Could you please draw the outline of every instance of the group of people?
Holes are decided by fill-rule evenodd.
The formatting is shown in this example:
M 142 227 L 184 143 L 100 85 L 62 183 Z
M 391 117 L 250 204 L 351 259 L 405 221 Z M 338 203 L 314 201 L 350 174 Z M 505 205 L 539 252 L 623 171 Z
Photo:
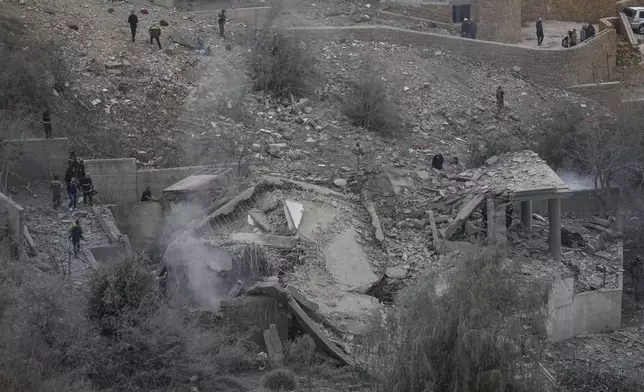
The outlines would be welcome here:
M 65 184 L 69 199 L 69 211 L 75 211 L 77 207 L 78 197 L 79 192 L 82 192 L 83 198 L 83 204 L 87 206 L 91 206 L 93 197 L 96 192 L 93 186 L 92 180 L 89 173 L 85 171 L 85 165 L 83 160 L 77 157 L 75 151 L 71 151 L 68 160 L 68 166 L 65 173 Z M 51 184 L 53 208 L 56 209 L 60 208 L 62 188 L 63 184 L 59 180 L 58 176 L 54 176 L 54 179 Z
M 562 40 L 561 44 L 564 48 L 568 48 L 576 46 L 578 42 L 582 42 L 594 37 L 596 32 L 594 27 L 590 24 L 584 24 L 580 33 L 579 39 L 578 40 L 577 29 L 568 30 L 567 34 Z
M 160 24 L 153 24 L 149 29 L 150 41 L 150 45 L 153 45 L 155 40 L 157 44 L 160 51 L 162 48 L 160 41 L 161 31 Z M 131 11 L 127 21 L 130 26 L 131 32 L 132 42 L 135 42 L 136 34 L 137 29 L 139 21 L 135 11 Z M 224 28 L 227 17 L 225 8 L 218 13 L 218 19 L 219 33 L 222 38 L 224 37 Z
M 467 38 L 476 39 L 477 29 L 477 25 L 475 21 L 473 20 L 469 20 L 468 18 L 464 18 L 464 19 L 461 25 L 461 37 Z

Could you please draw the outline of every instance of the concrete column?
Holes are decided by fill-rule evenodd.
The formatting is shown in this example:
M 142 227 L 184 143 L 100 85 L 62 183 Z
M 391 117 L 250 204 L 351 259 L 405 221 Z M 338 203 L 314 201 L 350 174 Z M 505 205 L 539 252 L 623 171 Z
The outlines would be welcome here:
M 528 200 L 529 201 L 522 201 L 521 204 L 521 219 L 524 226 L 528 232 L 532 232 L 532 201 Z
M 561 257 L 561 199 L 549 199 L 548 202 L 549 228 L 549 239 L 550 251 L 553 257 L 556 261 L 560 261 Z

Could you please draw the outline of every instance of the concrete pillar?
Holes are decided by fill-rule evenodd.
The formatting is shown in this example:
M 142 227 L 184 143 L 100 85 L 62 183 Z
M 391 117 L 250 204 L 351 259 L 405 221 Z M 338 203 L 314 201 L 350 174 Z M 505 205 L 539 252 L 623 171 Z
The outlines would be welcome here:
M 524 226 L 528 232 L 532 232 L 532 201 L 528 200 L 529 201 L 522 201 L 521 204 L 521 220 Z
M 560 261 L 561 257 L 561 199 L 549 199 L 548 202 L 549 228 L 549 239 L 550 251 L 553 257 L 556 261 Z

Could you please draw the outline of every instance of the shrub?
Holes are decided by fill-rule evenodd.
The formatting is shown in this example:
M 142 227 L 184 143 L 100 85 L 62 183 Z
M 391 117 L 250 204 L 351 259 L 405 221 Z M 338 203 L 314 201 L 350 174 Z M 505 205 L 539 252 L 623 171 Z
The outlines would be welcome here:
M 236 339 L 235 341 L 224 344 L 220 347 L 215 357 L 215 362 L 219 368 L 226 372 L 237 373 L 248 371 L 254 369 L 256 364 L 254 356 L 248 346 L 240 339 Z
M 529 354 L 536 348 L 537 341 L 528 339 L 524 334 L 525 320 L 521 320 L 520 314 L 540 318 L 546 299 L 535 287 L 522 287 L 502 265 L 502 258 L 497 254 L 485 252 L 473 252 L 461 261 L 444 292 L 438 295 L 431 279 L 424 279 L 400 293 L 397 307 L 399 314 L 383 330 L 368 337 L 365 343 L 370 360 L 369 371 L 381 380 L 381 390 L 391 392 L 420 392 L 425 391 L 448 392 L 463 391 L 478 392 L 515 390 L 526 370 L 539 371 L 522 359 L 522 351 Z M 537 385 L 534 390 L 540 390 Z
M 509 152 L 513 150 L 513 141 L 508 137 L 497 136 L 486 140 L 484 146 L 482 146 L 478 143 L 473 143 L 469 145 L 469 159 L 468 163 L 470 167 L 479 167 L 485 164 L 485 161 L 493 156 L 498 156 Z
M 612 370 L 601 370 L 592 365 L 575 365 L 570 367 L 564 367 L 558 380 L 561 386 L 565 387 L 567 391 L 572 392 L 632 392 L 641 391 L 644 380 L 638 380 L 625 374 Z
M 297 387 L 297 382 L 295 374 L 289 369 L 281 368 L 270 371 L 266 374 L 263 379 L 263 384 L 264 388 L 277 392 L 282 391 L 294 391 Z
M 311 91 L 312 85 L 312 79 L 315 72 L 313 64 L 313 59 L 307 52 L 302 42 L 281 32 L 277 32 L 268 27 L 259 34 L 254 51 L 252 52 L 251 65 L 256 88 L 276 97 L 287 97 L 291 95 L 304 95 Z
M 396 107 L 392 101 L 388 98 L 385 86 L 378 73 L 368 68 L 363 71 L 358 79 L 351 86 L 351 91 L 345 105 L 344 112 L 355 125 L 380 133 L 386 136 L 391 136 L 401 129 L 401 121 Z
M 89 319 L 95 323 L 105 335 L 111 335 L 117 333 L 121 326 L 128 323 L 128 319 L 134 312 L 145 313 L 156 294 L 154 281 L 151 274 L 147 273 L 135 260 L 124 259 L 113 264 L 102 266 L 92 277 L 90 281 L 90 293 L 87 310 Z
M 316 347 L 315 343 L 311 337 L 307 334 L 296 338 L 297 339 L 286 344 L 285 350 L 286 356 L 285 361 L 290 365 L 297 368 L 310 366 Z
M 572 153 L 574 149 L 575 140 L 579 133 L 584 116 L 580 109 L 576 107 L 569 106 L 556 111 L 553 115 L 553 121 L 549 129 L 538 139 L 535 152 L 551 166 L 556 169 L 562 167 L 567 161 L 571 160 Z

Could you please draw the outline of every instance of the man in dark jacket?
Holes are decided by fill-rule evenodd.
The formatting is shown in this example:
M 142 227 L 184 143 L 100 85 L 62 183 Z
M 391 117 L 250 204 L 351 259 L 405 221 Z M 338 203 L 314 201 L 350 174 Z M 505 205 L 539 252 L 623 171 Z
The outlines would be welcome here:
M 470 35 L 469 26 L 470 28 L 470 23 L 467 17 L 462 21 L 461 28 L 461 37 L 468 38 Z
M 69 198 L 69 210 L 72 211 L 76 210 L 78 193 L 78 183 L 76 178 L 72 177 L 70 181 L 67 185 L 67 190 Z
M 75 169 L 76 176 L 75 174 L 76 178 L 82 178 L 86 176 L 85 165 L 83 159 L 80 159 L 76 165 L 76 171 Z
M 86 206 L 92 206 L 92 196 L 93 186 L 91 178 L 88 172 L 84 177 L 80 178 L 79 182 L 83 195 L 83 204 Z
M 49 111 L 46 107 L 43 112 L 42 117 L 45 133 L 45 138 L 47 139 L 51 139 L 52 137 L 51 116 Z
M 469 34 L 471 39 L 476 39 L 477 29 L 477 25 L 475 21 L 473 19 L 469 24 Z
M 84 238 L 82 228 L 81 228 L 79 219 L 76 219 L 75 223 L 70 227 L 69 232 L 69 237 L 72 241 L 74 255 L 76 258 L 80 249 L 80 240 Z
M 147 186 L 142 194 L 141 201 L 142 202 L 153 201 L 157 201 L 152 195 L 151 188 L 148 186 Z
M 222 9 L 220 13 L 218 15 L 218 23 L 220 36 L 223 38 L 224 36 L 224 28 L 226 20 L 226 18 L 225 9 Z
M 596 32 L 595 28 L 593 27 L 592 23 L 589 23 L 587 27 L 586 37 L 584 38 L 587 40 L 595 36 Z
M 538 42 L 538 46 L 540 46 L 542 43 L 544 38 L 544 34 L 542 22 L 542 18 L 540 17 L 539 17 L 536 23 L 536 33 Z
M 153 40 L 156 40 L 159 48 L 159 50 L 161 50 L 160 37 L 161 33 L 161 29 L 158 25 L 154 24 L 156 25 L 151 26 L 149 30 L 150 36 L 150 45 L 153 45 Z
M 135 39 L 138 21 L 138 17 L 136 16 L 134 11 L 131 11 L 131 13 L 128 18 L 128 22 L 131 28 L 132 43 L 133 42 L 135 42 Z

